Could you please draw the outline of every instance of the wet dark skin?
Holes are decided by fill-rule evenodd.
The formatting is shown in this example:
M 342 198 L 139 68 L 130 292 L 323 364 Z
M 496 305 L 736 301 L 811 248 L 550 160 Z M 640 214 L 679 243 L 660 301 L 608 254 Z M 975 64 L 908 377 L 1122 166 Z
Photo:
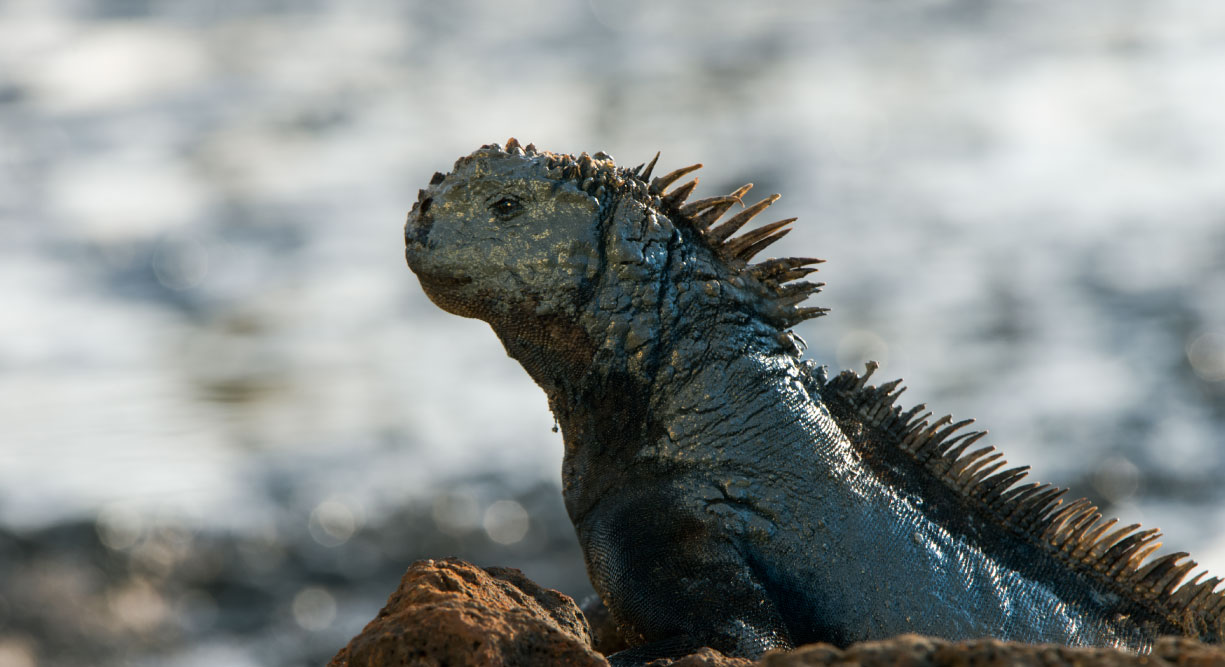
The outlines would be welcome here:
M 784 233 L 788 221 L 733 235 L 773 197 L 738 214 L 746 187 L 728 196 L 689 201 L 693 182 L 667 189 L 692 168 L 651 180 L 649 170 L 620 168 L 604 153 L 574 158 L 512 143 L 487 146 L 462 159 L 422 190 L 404 228 L 408 262 L 431 301 L 451 313 L 484 320 L 545 393 L 564 436 L 563 491 L 594 586 L 634 648 L 614 656 L 614 663 L 631 664 L 707 646 L 744 658 L 819 640 L 841 645 L 913 631 L 953 639 L 980 637 L 1147 650 L 1160 634 L 1185 634 L 1219 641 L 1223 600 L 1213 579 L 1180 583 L 1195 564 L 1182 554 L 1147 560 L 1156 537 L 1131 526 L 1118 529 L 1084 501 L 1065 503 L 1058 488 L 1020 482 L 1024 468 L 1005 469 L 992 448 L 972 448 L 981 434 L 895 406 L 897 382 L 877 387 L 849 371 L 832 378 L 802 355 L 790 326 L 822 312 L 800 304 L 819 285 L 796 281 L 813 270 L 810 259 L 749 260 Z

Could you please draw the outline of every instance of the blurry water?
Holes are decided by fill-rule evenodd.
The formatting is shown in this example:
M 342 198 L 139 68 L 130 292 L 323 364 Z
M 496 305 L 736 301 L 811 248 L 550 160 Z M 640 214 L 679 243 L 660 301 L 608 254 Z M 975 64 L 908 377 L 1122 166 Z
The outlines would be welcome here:
M 704 161 L 702 196 L 754 181 L 759 193 L 783 192 L 775 213 L 802 219 L 779 253 L 825 256 L 829 317 L 801 327 L 813 357 L 838 368 L 875 358 L 913 387 L 905 399 L 980 420 L 1010 457 L 1131 519 L 1164 527 L 1170 544 L 1225 572 L 1225 277 L 1225 5 L 1140 0 L 832 2 L 515 2 L 12 0 L 0 4 L 0 504 L 0 557 L 22 563 L 21 588 L 0 588 L 0 657 L 72 664 L 69 639 L 99 659 L 152 664 L 263 664 L 323 659 L 373 614 L 408 559 L 454 553 L 523 567 L 538 581 L 578 594 L 584 585 L 556 491 L 561 447 L 543 397 L 482 324 L 443 314 L 427 302 L 402 260 L 401 223 L 418 187 L 461 154 L 513 135 L 555 151 L 605 150 L 633 165 L 661 150 L 663 168 Z M 86 599 L 115 623 L 92 626 L 77 612 L 33 618 L 14 608 Z M 159 644 L 141 640 L 173 626 L 179 633 Z M 201 561 L 202 543 L 230 555 Z M 248 621 L 234 620 L 240 608 L 263 609 Z

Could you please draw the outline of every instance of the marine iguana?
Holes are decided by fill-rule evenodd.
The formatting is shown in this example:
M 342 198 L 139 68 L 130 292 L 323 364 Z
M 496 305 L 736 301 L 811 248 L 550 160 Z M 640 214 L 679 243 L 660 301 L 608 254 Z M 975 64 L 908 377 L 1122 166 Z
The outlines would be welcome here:
M 775 194 L 726 218 L 752 185 L 726 195 L 689 201 L 698 179 L 673 187 L 700 163 L 651 179 L 656 161 L 629 169 L 602 152 L 575 156 L 536 150 L 511 139 L 504 148 L 492 143 L 457 161 L 449 174 L 436 173 L 407 217 L 406 258 L 431 301 L 451 313 L 484 320 L 545 393 L 564 438 L 563 493 L 594 587 L 636 648 L 615 657 L 625 662 L 681 653 L 705 645 L 744 658 L 813 641 L 847 644 L 911 631 L 952 639 L 980 637 L 1148 650 L 1157 635 L 1180 634 L 1220 643 L 1225 632 L 1225 592 L 1216 592 L 1220 577 L 1183 579 L 1197 565 L 1182 552 L 1149 559 L 1159 545 L 1157 532 L 1105 519 L 1087 499 L 1063 502 L 1064 488 L 1023 481 L 1028 467 L 1008 468 L 994 447 L 974 447 L 984 433 L 963 431 L 972 420 L 933 419 L 922 405 L 904 411 L 897 403 L 900 381 L 869 385 L 874 364 L 861 376 L 846 370 L 830 378 L 825 367 L 804 359 L 792 326 L 827 310 L 802 304 L 824 284 L 802 281 L 821 260 L 809 258 L 750 259 L 789 231 L 793 218 L 735 234 L 779 197 Z

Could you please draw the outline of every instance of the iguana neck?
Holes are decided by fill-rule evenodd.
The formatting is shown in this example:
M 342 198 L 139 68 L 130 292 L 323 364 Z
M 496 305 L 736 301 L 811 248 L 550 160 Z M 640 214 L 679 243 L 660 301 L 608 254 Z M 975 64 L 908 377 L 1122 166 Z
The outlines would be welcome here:
M 573 395 L 593 367 L 596 348 L 588 331 L 564 317 L 542 316 L 526 313 L 514 313 L 503 321 L 494 323 L 492 328 L 501 341 L 509 356 L 518 361 L 549 398 L 551 406 L 557 396 Z
M 588 510 L 600 499 L 616 489 L 603 487 L 627 476 L 594 473 L 637 466 L 646 477 L 674 465 L 688 465 L 690 457 L 709 458 L 711 451 L 699 447 L 713 431 L 749 430 L 743 417 L 759 408 L 770 411 L 789 402 L 782 395 L 788 392 L 786 377 L 797 372 L 797 358 L 784 350 L 774 329 L 732 313 L 699 320 L 700 325 L 658 321 L 659 334 L 628 352 L 622 347 L 599 350 L 576 392 L 550 393 L 550 403 L 564 436 L 563 484 L 568 510 L 577 527 Z

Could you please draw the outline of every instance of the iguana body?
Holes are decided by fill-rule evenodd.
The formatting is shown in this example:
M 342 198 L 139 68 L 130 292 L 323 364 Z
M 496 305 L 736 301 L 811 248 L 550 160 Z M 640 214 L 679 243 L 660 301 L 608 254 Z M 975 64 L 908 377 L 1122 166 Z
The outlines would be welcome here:
M 799 281 L 819 259 L 778 259 L 750 265 L 747 260 L 787 231 L 788 220 L 732 237 L 776 196 L 721 220 L 747 191 L 686 203 L 697 181 L 664 191 L 697 165 L 651 180 L 652 168 L 620 169 L 604 154 L 575 157 L 524 149 L 511 139 L 505 150 L 493 144 L 459 160 L 450 174 L 436 174 L 411 211 L 405 230 L 408 263 L 433 301 L 448 311 L 485 320 L 546 393 L 564 436 L 563 491 L 595 588 L 635 644 L 636 659 L 705 645 L 747 657 L 816 640 L 844 644 L 912 631 L 949 638 L 980 637 L 1145 649 L 1161 634 L 1183 634 L 1220 642 L 1225 596 L 1214 591 L 1218 578 L 1179 584 L 1195 564 L 1179 553 L 1151 560 L 1156 533 L 1107 523 L 1086 500 L 1063 504 L 1060 488 L 1019 483 L 1025 468 L 1006 470 L 992 447 L 970 451 L 981 433 L 954 434 L 964 425 L 895 407 L 897 382 L 874 388 L 850 371 L 833 378 L 803 359 L 789 327 L 824 310 L 799 306 L 819 285 Z

